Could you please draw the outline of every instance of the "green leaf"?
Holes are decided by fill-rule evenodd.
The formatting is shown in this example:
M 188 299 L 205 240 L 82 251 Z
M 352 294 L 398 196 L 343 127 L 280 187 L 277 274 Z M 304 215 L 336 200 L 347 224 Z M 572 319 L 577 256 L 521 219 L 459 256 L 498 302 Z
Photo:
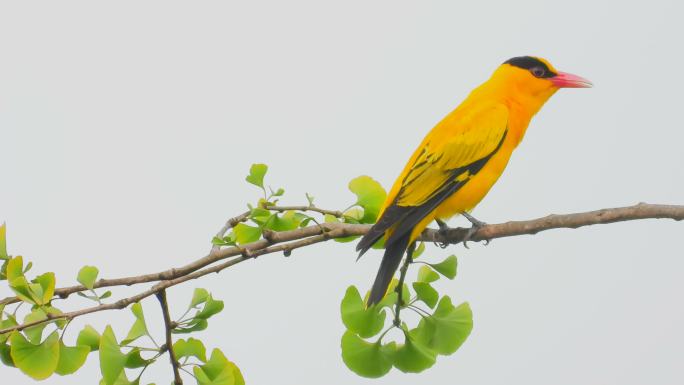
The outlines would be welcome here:
M 407 284 L 405 282 L 402 287 L 402 307 L 406 307 L 406 303 L 408 303 L 412 295 Z M 389 285 L 387 293 L 385 298 L 389 296 L 392 292 L 396 293 L 397 285 L 399 284 L 399 280 L 397 278 L 393 278 Z M 396 296 L 392 305 L 396 302 L 398 298 Z M 397 295 L 398 297 L 398 292 Z
M 413 261 L 414 260 L 421 256 L 425 250 L 425 244 L 424 242 L 420 242 L 418 246 L 415 250 L 412 256 Z
M 280 196 L 284 195 L 285 191 L 283 188 L 278 188 L 276 192 L 273 192 L 273 196 Z
M 231 244 L 225 240 L 222 238 L 221 238 L 214 236 L 212 239 L 212 245 L 217 246 L 223 246 Z
M 198 305 L 203 303 L 206 302 L 209 297 L 209 293 L 206 289 L 200 288 L 195 288 L 193 294 L 191 302 L 189 308 L 193 308 Z
M 0 227 L 0 260 L 8 260 L 9 256 L 7 252 L 6 241 L 6 225 L 4 222 Z
M 193 371 L 199 385 L 245 385 L 244 379 L 238 367 L 233 362 L 229 361 L 219 349 L 213 349 L 210 360 L 204 365 L 194 367 Z
M 126 355 L 126 359 L 125 368 L 136 368 L 145 367 L 153 361 L 152 359 L 144 359 L 141 355 L 140 349 L 136 348 L 132 348 Z
M 313 220 L 313 218 L 307 216 L 301 221 L 299 227 L 301 228 L 306 227 L 309 223 L 309 222 Z
M 28 341 L 18 332 L 14 332 L 10 338 L 11 346 L 11 357 L 17 368 L 27 375 L 36 380 L 42 380 L 51 376 L 54 372 L 58 364 L 60 351 L 59 346 L 59 334 L 55 331 L 48 336 L 41 344 L 33 344 Z
M 55 372 L 60 375 L 66 375 L 75 373 L 78 369 L 82 367 L 85 362 L 90 350 L 89 346 L 79 345 L 72 347 L 66 346 L 61 340 L 59 343 L 59 358 L 57 367 Z
M 3 342 L 4 343 L 0 343 L 0 362 L 7 366 L 14 367 L 15 367 L 15 365 L 12 359 L 11 354 L 11 347 Z
M 286 231 L 293 230 L 299 227 L 299 224 L 303 218 L 302 216 L 297 214 L 295 211 L 290 210 L 281 215 L 273 215 L 268 223 L 268 228 L 274 231 Z
M 17 278 L 23 277 L 23 260 L 22 256 L 16 256 L 7 262 L 6 272 L 7 280 L 11 282 Z
M 131 306 L 131 310 L 136 319 L 129 332 L 126 338 L 120 342 L 122 345 L 126 345 L 140 337 L 149 334 L 146 324 L 142 306 L 138 301 Z
M 90 325 L 86 325 L 79 333 L 77 340 L 77 345 L 80 345 L 89 347 L 90 351 L 95 351 L 99 350 L 100 343 L 101 337 L 99 333 Z
M 341 303 L 340 307 L 342 320 L 347 329 L 365 338 L 378 334 L 382 329 L 384 325 L 386 317 L 386 312 L 381 307 L 375 306 L 367 308 L 361 298 L 357 288 L 354 286 L 349 286 Z
M 127 359 L 126 355 L 122 353 L 111 326 L 107 326 L 101 338 L 100 343 L 99 350 L 100 366 L 103 377 L 104 384 L 109 385 L 113 385 L 119 378 L 124 369 L 125 364 Z
M 76 294 L 81 297 L 86 298 L 93 301 L 98 301 L 99 297 L 100 296 L 95 295 L 91 295 L 85 294 L 82 292 L 77 292 Z
M 369 378 L 376 378 L 384 376 L 392 368 L 393 356 L 396 350 L 396 344 L 393 342 L 383 345 L 379 341 L 375 343 L 371 343 L 364 340 L 359 337 L 351 331 L 346 331 L 342 337 L 341 344 L 342 354 L 342 358 L 346 366 L 355 373 L 361 376 Z
M 195 315 L 195 319 L 207 319 L 216 314 L 222 311 L 224 307 L 224 302 L 220 300 L 214 300 L 210 294 L 202 310 Z
M 247 225 L 243 223 L 239 223 L 234 227 L 233 231 L 236 237 L 237 243 L 241 244 L 245 244 L 249 243 L 254 242 L 260 239 L 263 230 L 259 227 L 255 227 Z
M 189 357 L 193 356 L 203 362 L 207 362 L 206 355 L 206 351 L 205 347 L 201 341 L 197 339 L 192 338 L 188 338 L 188 340 L 180 339 L 176 341 L 173 345 L 173 349 L 177 359 L 179 360 L 184 357 Z
M 138 378 L 133 381 L 129 381 L 126 375 L 125 371 L 121 371 L 120 375 L 115 379 L 113 383 L 109 383 L 103 378 L 99 383 L 99 385 L 139 385 L 139 378 Z
M 250 183 L 263 189 L 264 188 L 263 184 L 263 180 L 266 173 L 268 169 L 268 166 L 264 164 L 253 164 L 250 169 L 250 174 L 246 177 L 246 181 Z
M 268 222 L 269 220 L 273 215 L 269 210 L 260 207 L 256 207 L 256 208 L 251 209 L 250 215 L 250 219 L 251 219 L 256 223 L 261 226 L 262 226 Z
M 18 324 L 15 317 L 11 314 L 7 314 L 7 318 L 4 320 L 0 321 L 0 329 L 11 328 L 9 327 L 17 326 Z M 4 343 L 10 336 L 7 332 L 6 334 L 0 334 L 0 343 Z M 1 316 L 3 314 L 1 313 L 0 313 Z
M 419 324 L 419 328 L 423 327 L 423 330 L 415 335 L 428 346 L 439 354 L 445 355 L 449 355 L 455 352 L 460 347 L 470 334 L 473 326 L 472 313 L 468 303 L 463 303 L 457 307 L 452 306 L 451 300 L 448 296 L 444 296 L 440 301 L 435 311 L 431 317 L 422 319 Z M 430 326 L 425 326 L 426 322 L 434 324 Z M 432 333 L 428 332 L 432 329 Z
M 208 326 L 208 322 L 204 319 L 195 319 L 183 324 L 178 327 L 173 329 L 172 332 L 174 334 L 186 334 L 198 331 L 205 330 Z
M 48 323 L 43 323 L 25 329 L 24 333 L 32 344 L 39 344 L 42 339 L 42 333 L 44 329 Z M 30 312 L 24 319 L 24 324 L 43 320 L 47 319 L 47 313 L 41 309 L 37 307 Z
M 340 221 L 337 217 L 330 214 L 325 214 L 324 217 L 324 222 L 327 223 L 340 223 Z
M 7 280 L 6 271 L 8 260 L 4 260 L 0 266 L 0 281 L 3 280 Z
M 417 295 L 417 298 L 422 301 L 428 306 L 432 309 L 437 303 L 439 299 L 439 294 L 429 283 L 425 282 L 414 282 L 412 285 Z
M 436 281 L 440 278 L 438 274 L 427 265 L 423 265 L 419 270 L 417 280 L 419 282 L 423 282 L 430 283 Z
M 30 284 L 23 274 L 29 269 L 23 269 L 23 259 L 20 255 L 8 261 L 6 265 L 6 276 L 10 287 L 21 300 L 29 303 L 42 305 L 48 303 L 51 299 L 54 293 L 55 282 L 54 273 L 46 273 L 37 277 Z
M 30 287 L 28 282 L 25 277 L 22 275 L 10 280 L 8 279 L 9 286 L 19 299 L 23 301 L 31 304 L 35 304 L 34 298 L 34 294 Z M 34 284 L 34 285 L 39 287 L 39 285 Z M 8 265 L 13 261 L 11 260 Z
M 457 273 L 457 260 L 456 256 L 452 255 L 441 262 L 437 264 L 429 264 L 432 268 L 444 276 L 450 279 L 454 279 Z
M 364 215 L 361 221 L 363 223 L 374 223 L 386 198 L 386 193 L 382 186 L 375 180 L 367 176 L 360 176 L 349 182 L 349 190 L 357 196 L 357 200 L 355 204 L 361 206 L 364 210 Z
M 99 272 L 98 268 L 94 266 L 83 266 L 78 273 L 77 277 L 77 281 L 83 285 L 87 288 L 91 290 L 94 288 L 94 284 L 97 279 Z
M 378 309 L 386 307 L 393 309 L 398 299 L 398 294 L 396 291 L 392 290 L 393 291 L 388 292 L 382 300 L 376 305 Z M 405 297 L 402 293 L 402 299 L 407 298 L 409 297 Z
M 408 373 L 419 373 L 433 366 L 436 361 L 436 352 L 426 346 L 418 340 L 413 338 L 404 328 L 405 339 L 405 343 L 399 346 L 394 356 L 394 366 L 403 372 Z
M 364 216 L 365 210 L 359 207 L 356 207 L 356 206 L 349 209 L 343 213 L 344 217 L 348 220 L 350 219 L 354 221 L 358 222 L 362 221 Z
M 44 305 L 42 308 L 47 314 L 55 317 L 63 314 L 64 313 L 60 310 L 50 305 Z M 58 318 L 53 321 L 57 326 L 58 328 L 63 329 L 67 323 L 67 320 L 63 318 Z
M 38 305 L 48 304 L 51 300 L 54 294 L 55 286 L 55 275 L 53 272 L 49 272 L 43 274 L 36 277 L 32 282 L 38 284 L 41 289 L 39 293 L 43 295 L 34 295 L 34 299 Z M 33 292 L 37 294 L 36 290 Z
M 34 294 L 30 287 L 29 283 L 24 275 L 23 262 L 22 256 L 17 256 L 5 262 L 5 273 L 9 286 L 22 301 L 34 304 Z

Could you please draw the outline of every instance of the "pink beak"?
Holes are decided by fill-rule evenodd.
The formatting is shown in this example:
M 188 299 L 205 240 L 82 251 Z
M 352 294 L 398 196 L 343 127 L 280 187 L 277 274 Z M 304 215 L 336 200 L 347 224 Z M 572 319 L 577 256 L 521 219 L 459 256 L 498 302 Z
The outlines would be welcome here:
M 572 74 L 558 71 L 557 75 L 548 79 L 553 83 L 560 88 L 589 88 L 594 85 L 588 80 L 579 76 Z

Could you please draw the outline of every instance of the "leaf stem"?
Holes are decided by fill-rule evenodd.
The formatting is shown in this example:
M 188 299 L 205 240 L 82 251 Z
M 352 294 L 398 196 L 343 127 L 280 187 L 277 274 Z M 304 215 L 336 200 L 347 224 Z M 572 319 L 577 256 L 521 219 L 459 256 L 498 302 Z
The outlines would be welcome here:
M 403 300 L 402 296 L 403 292 L 403 286 L 409 265 L 412 263 L 412 259 L 413 253 L 415 250 L 416 244 L 414 241 L 408 248 L 406 252 L 406 257 L 400 271 L 400 276 L 399 281 L 395 289 L 398 295 L 398 298 L 395 307 L 395 317 L 393 323 L 395 327 L 400 327 L 401 323 L 400 315 L 400 311 L 403 304 Z
M 158 350 L 160 347 L 160 346 L 155 340 L 149 332 L 146 333 L 146 334 Z
M 191 372 L 184 368 L 181 368 L 179 369 L 185 372 L 191 376 L 196 380 L 197 380 L 197 377 L 194 375 L 195 374 Z
M 423 309 L 419 307 L 413 305 L 409 305 L 408 308 L 412 310 L 421 316 L 423 318 L 432 316 L 431 315 L 431 314 Z
M 94 297 L 96 302 L 101 305 L 102 303 L 102 302 L 99 296 L 95 291 L 94 289 L 90 289 L 89 292 L 92 293 L 93 297 Z
M 157 352 L 158 353 L 160 352 L 160 348 L 151 348 L 143 347 L 132 345 L 122 345 L 122 347 L 125 347 L 133 349 L 137 349 L 141 351 Z
M 384 331 L 381 334 L 378 338 L 376 342 L 377 343 L 381 342 L 382 338 L 391 330 L 397 326 L 394 325 L 392 325 Z
M 62 330 L 60 337 L 60 341 L 62 341 L 66 332 L 66 330 L 70 324 L 73 319 L 68 319 L 63 329 Z

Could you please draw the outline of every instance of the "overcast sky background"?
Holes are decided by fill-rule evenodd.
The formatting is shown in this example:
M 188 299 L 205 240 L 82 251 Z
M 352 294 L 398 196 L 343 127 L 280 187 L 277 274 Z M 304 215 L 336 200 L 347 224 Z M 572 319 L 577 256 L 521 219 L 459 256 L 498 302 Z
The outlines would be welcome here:
M 251 163 L 264 162 L 271 167 L 266 183 L 286 189 L 285 204 L 304 204 L 304 192 L 312 193 L 320 207 L 340 210 L 354 201 L 346 186 L 352 177 L 367 173 L 388 187 L 424 134 L 508 57 L 530 54 L 546 57 L 559 69 L 585 76 L 596 84 L 592 90 L 560 90 L 535 118 L 503 177 L 473 214 L 489 223 L 638 203 L 684 203 L 682 97 L 684 63 L 682 5 L 676 1 L 579 1 L 558 3 L 524 0 L 499 2 L 363 1 L 295 1 L 235 2 L 118 1 L 0 2 L 0 221 L 7 221 L 10 252 L 33 260 L 35 272 L 56 271 L 59 286 L 74 284 L 77 270 L 86 263 L 98 266 L 104 277 L 127 276 L 179 266 L 207 253 L 211 237 L 228 218 L 241 212 L 260 192 L 243 181 Z M 226 303 L 226 310 L 212 320 L 203 336 L 209 348 L 219 347 L 240 367 L 249 384 L 519 384 L 684 384 L 683 224 L 665 220 L 649 220 L 495 240 L 490 245 L 428 250 L 435 259 L 454 253 L 459 257 L 459 277 L 439 285 L 458 302 L 469 300 L 474 312 L 474 333 L 454 356 L 440 358 L 433 368 L 417 376 L 394 371 L 379 380 L 366 380 L 350 372 L 341 361 L 339 303 L 348 284 L 369 288 L 379 261 L 377 251 L 356 263 L 352 244 L 329 243 L 294 252 L 292 258 L 272 255 L 170 290 L 172 314 L 181 315 L 195 286 L 206 287 Z M 110 321 L 121 339 L 132 322 L 131 313 L 114 311 L 82 318 L 66 333 L 69 342 L 86 321 L 101 330 Z M 51 377 L 47 384 L 98 383 L 98 360 L 93 355 L 77 377 Z M 144 376 L 145 382 L 170 383 L 171 373 L 165 358 Z M 20 385 L 34 382 L 17 370 L 0 367 L 1 382 Z M 155 299 L 144 300 L 149 325 L 162 325 Z M 75 299 L 72 306 L 88 305 Z

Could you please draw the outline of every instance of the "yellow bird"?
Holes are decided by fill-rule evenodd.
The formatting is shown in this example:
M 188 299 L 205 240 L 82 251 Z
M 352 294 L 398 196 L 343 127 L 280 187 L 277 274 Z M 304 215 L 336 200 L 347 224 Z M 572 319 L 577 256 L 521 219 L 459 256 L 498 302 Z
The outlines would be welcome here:
M 484 224 L 468 214 L 484 197 L 503 172 L 513 151 L 521 141 L 532 118 L 549 98 L 560 88 L 587 88 L 593 85 L 582 77 L 558 71 L 546 60 L 538 57 L 524 56 L 510 59 L 497 68 L 491 78 L 471 92 L 467 99 L 433 128 L 414 152 L 390 191 L 376 223 L 356 246 L 360 257 L 381 238 L 385 236 L 385 252 L 368 300 L 369 307 L 383 298 L 405 252 L 411 258 L 416 238 L 435 219 L 442 230 L 447 228 L 443 221 L 457 214 L 463 214 L 473 225 L 465 240 Z

